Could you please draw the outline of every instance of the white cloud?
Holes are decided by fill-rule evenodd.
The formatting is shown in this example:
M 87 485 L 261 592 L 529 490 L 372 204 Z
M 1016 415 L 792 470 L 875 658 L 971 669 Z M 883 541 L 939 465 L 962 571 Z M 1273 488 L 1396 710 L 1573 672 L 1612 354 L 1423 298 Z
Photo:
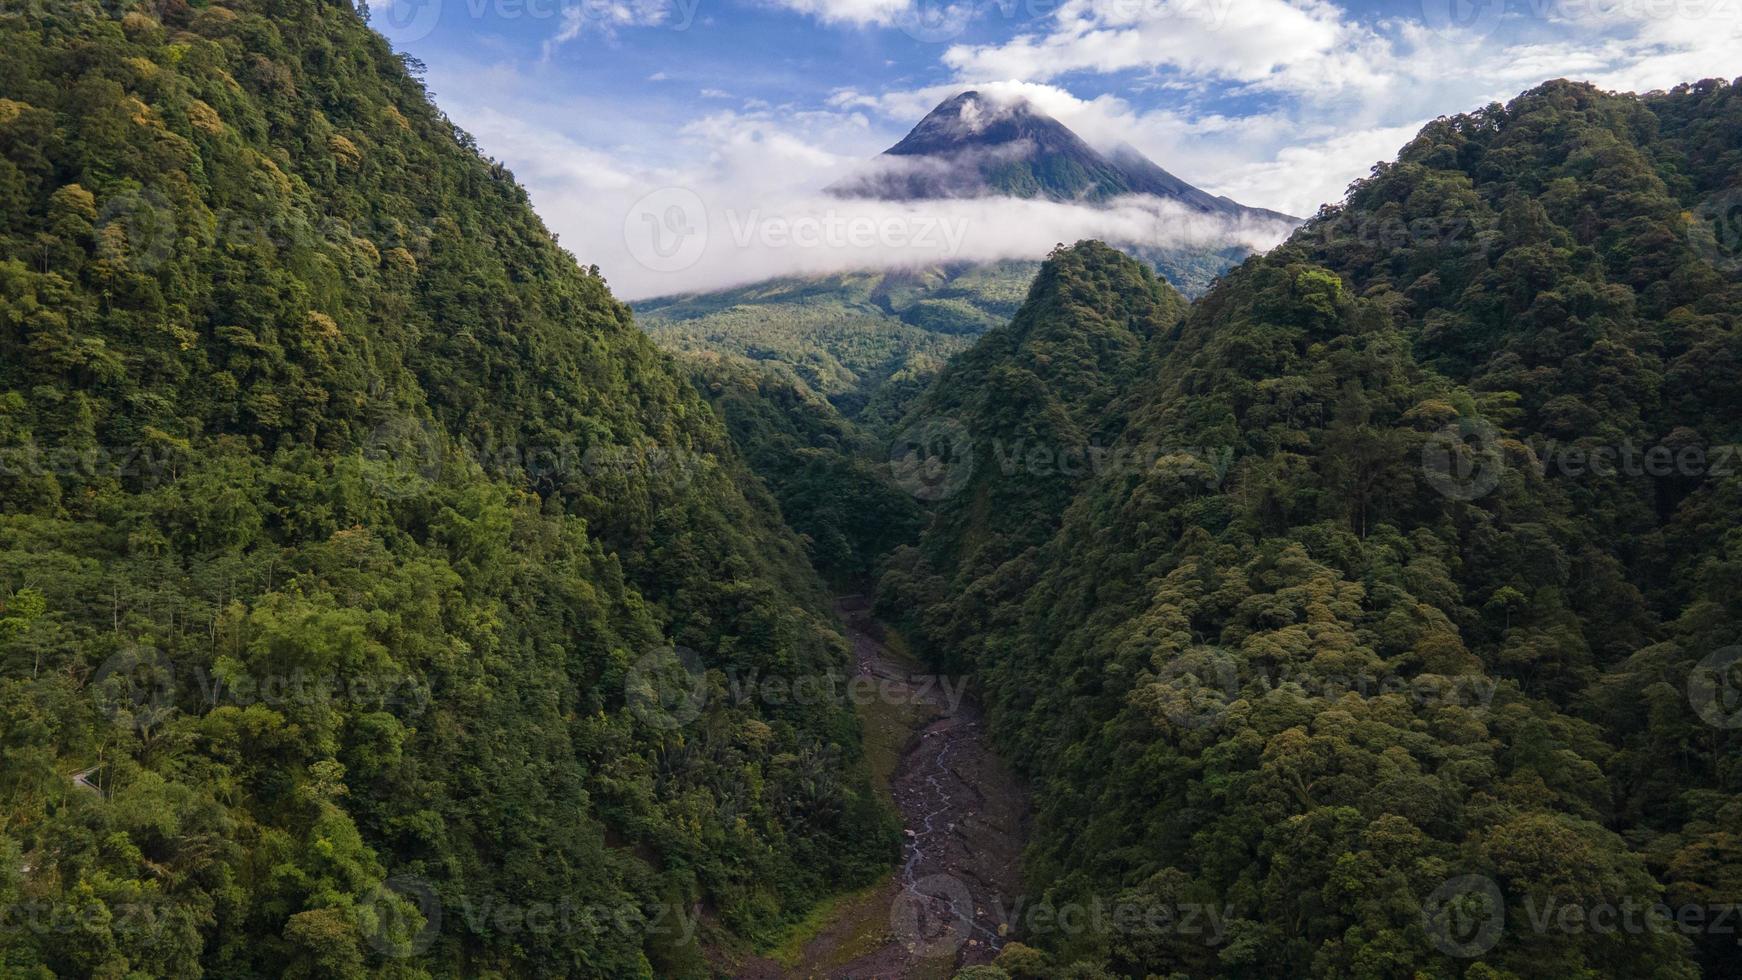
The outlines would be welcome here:
M 633 201 L 622 219 L 620 251 L 602 265 L 617 294 L 628 299 L 709 290 L 784 276 L 815 275 L 871 268 L 907 268 L 952 262 L 987 262 L 1005 259 L 1039 259 L 1056 245 L 1093 237 L 1118 245 L 1219 249 L 1237 244 L 1256 249 L 1269 248 L 1284 238 L 1292 226 L 1268 222 L 1236 222 L 1187 210 L 1175 202 L 1146 197 L 1125 198 L 1104 209 L 1034 200 L 986 199 L 909 202 L 842 200 L 820 195 L 746 199 L 733 187 L 692 189 L 694 195 L 655 190 L 652 197 Z M 681 269 L 665 264 L 678 255 Z
M 1284 147 L 1273 159 L 1237 165 L 1208 187 L 1242 200 L 1271 202 L 1267 206 L 1309 218 L 1321 204 L 1340 202 L 1350 181 L 1367 176 L 1373 164 L 1395 159 L 1399 149 L 1415 136 L 1427 119 L 1396 126 L 1381 127 L 1339 135 L 1314 142 Z
M 687 29 L 694 20 L 700 0 L 554 0 L 561 14 L 557 31 L 544 45 L 543 52 L 547 58 L 560 46 L 589 34 L 615 38 L 618 31 L 629 28 L 668 27 L 679 30 Z
M 942 59 L 966 81 L 1014 78 L 1043 81 L 1076 71 L 1111 73 L 1134 69 L 1167 68 L 1197 76 L 1251 83 L 1289 79 L 1293 85 L 1370 83 L 1367 60 L 1373 53 L 1374 33 L 1346 21 L 1337 7 L 1313 0 L 1066 0 L 1055 12 L 1045 33 L 1026 33 L 1001 44 L 952 46 Z

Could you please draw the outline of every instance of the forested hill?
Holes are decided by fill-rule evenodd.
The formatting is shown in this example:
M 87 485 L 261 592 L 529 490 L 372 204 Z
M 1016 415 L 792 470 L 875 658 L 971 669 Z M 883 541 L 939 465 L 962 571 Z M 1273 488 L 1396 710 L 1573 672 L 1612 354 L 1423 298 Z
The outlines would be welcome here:
M 345 0 L 156 1 L 12 6 L 0 15 L 0 526 L 0 969 L 5 976 L 704 976 L 695 927 L 719 941 L 767 938 L 825 893 L 869 879 L 893 857 L 893 832 L 867 792 L 853 714 L 836 698 L 766 700 L 723 696 L 732 677 L 820 677 L 849 663 L 799 543 L 743 468 L 710 407 L 591 273 L 555 245 L 517 184 L 431 106 L 420 84 Z
M 887 592 L 906 596 L 905 605 L 883 609 L 905 617 L 947 615 L 952 605 L 935 601 L 992 573 L 1010 559 L 1045 542 L 1057 528 L 1064 509 L 1092 472 L 1105 466 L 1125 424 L 1129 398 L 1177 328 L 1188 307 L 1183 297 L 1142 263 L 1098 242 L 1055 251 L 1040 269 L 1025 303 L 1010 323 L 987 334 L 970 350 L 954 359 L 918 403 L 891 448 L 895 479 L 932 506 L 923 552 L 905 547 L 889 558 Z M 905 574 L 920 578 L 896 589 L 894 582 Z
M 1733 976 L 1738 960 L 1735 931 L 1720 924 L 1742 899 L 1742 749 L 1735 697 L 1742 627 L 1742 479 L 1732 462 L 1742 438 L 1742 87 L 1714 81 L 1640 97 L 1554 81 L 1501 106 L 1438 121 L 1275 252 L 1247 261 L 1194 306 L 1177 332 L 1149 342 L 1150 364 L 1128 384 L 1116 464 L 1082 478 L 1055 534 L 993 566 L 968 561 L 979 540 L 939 524 L 884 577 L 883 608 L 905 612 L 925 647 L 978 671 L 996 736 L 1032 781 L 1037 810 L 1026 870 L 1029 891 L 1059 907 L 1145 909 L 1175 927 L 1132 931 L 1112 915 L 1060 929 L 1061 916 L 1029 924 L 1027 969 L 1140 976 Z M 910 424 L 961 425 L 976 446 L 975 419 L 1019 417 L 1023 387 L 990 385 L 967 412 L 952 401 Z M 1093 247 L 1069 252 L 1084 284 L 1118 275 L 1122 262 Z M 943 515 L 973 506 L 948 497 Z

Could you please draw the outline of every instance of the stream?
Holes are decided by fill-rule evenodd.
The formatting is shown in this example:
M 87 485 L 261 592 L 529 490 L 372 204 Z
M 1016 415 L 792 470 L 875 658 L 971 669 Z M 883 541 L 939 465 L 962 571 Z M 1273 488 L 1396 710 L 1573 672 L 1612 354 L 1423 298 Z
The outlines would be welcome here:
M 891 791 L 904 823 L 904 847 L 889 909 L 889 936 L 885 945 L 828 974 L 842 979 L 947 975 L 962 966 L 990 962 L 1004 942 L 1000 913 L 1018 893 L 1025 801 L 1020 786 L 991 748 L 980 711 L 957 681 L 917 673 L 890 653 L 881 640 L 882 632 L 860 597 L 847 597 L 837 607 L 853 647 L 859 674 L 879 680 L 879 690 L 924 706 L 928 717 L 912 735 L 891 780 Z
M 875 682 L 878 714 L 885 736 L 902 746 L 889 779 L 889 792 L 904 827 L 901 861 L 885 884 L 839 902 L 829 918 L 803 945 L 796 965 L 755 956 L 730 971 L 742 980 L 772 980 L 797 977 L 851 980 L 947 980 L 963 967 L 991 962 L 1006 940 L 1001 918 L 1020 891 L 1020 860 L 1026 816 L 1026 797 L 1019 783 L 990 747 L 982 715 L 960 680 L 927 674 L 886 648 L 884 631 L 861 596 L 838 599 L 836 609 L 852 647 L 858 676 Z

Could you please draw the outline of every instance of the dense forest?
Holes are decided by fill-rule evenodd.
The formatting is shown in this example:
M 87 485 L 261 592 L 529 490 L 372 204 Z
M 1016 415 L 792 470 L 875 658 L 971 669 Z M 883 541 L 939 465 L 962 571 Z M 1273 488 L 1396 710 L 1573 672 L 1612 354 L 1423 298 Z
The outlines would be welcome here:
M 1277 250 L 1243 263 L 1172 327 L 1134 263 L 1091 243 L 1056 253 L 1015 322 L 951 366 L 906 425 L 954 432 L 933 473 L 943 491 L 920 543 L 892 555 L 879 600 L 939 661 L 975 672 L 999 742 L 1032 783 L 1036 813 L 1025 867 L 1031 899 L 1053 909 L 1124 908 L 1140 915 L 1038 919 L 983 977 L 1012 976 L 1730 977 L 1742 967 L 1735 912 L 1742 901 L 1742 653 L 1742 482 L 1732 458 L 1742 439 L 1742 242 L 1742 86 L 1712 81 L 1639 97 L 1554 81 L 1505 104 L 1436 122 Z M 1019 436 L 1039 445 L 1041 464 L 1098 443 L 1112 448 L 1099 468 L 1009 466 L 996 444 Z
M 874 580 L 878 612 L 938 670 L 970 675 L 992 736 L 1033 793 L 1021 915 L 962 980 L 1146 977 L 1737 977 L 1742 960 L 1742 85 L 1713 81 L 1635 97 L 1559 80 L 1471 114 L 1441 119 L 1265 256 L 1195 256 L 1206 294 L 1097 241 L 1059 248 L 1045 262 L 796 280 L 647 304 L 652 340 L 598 274 L 558 247 L 515 180 L 430 103 L 415 60 L 393 53 L 349 0 L 72 0 L 0 10 L 0 613 L 0 977 L 709 977 L 776 945 L 826 899 L 882 881 L 902 846 L 839 680 L 856 668 L 828 598 Z
M 369 30 L 348 0 L 111 1 L 8 6 L 0 18 L 0 506 L 0 975 L 15 977 L 705 976 L 704 945 L 764 941 L 823 896 L 881 874 L 896 853 L 892 817 L 870 796 L 855 717 L 839 696 L 778 700 L 721 696 L 731 678 L 838 676 L 849 664 L 821 582 L 705 399 L 531 213 L 524 191 L 431 105 L 410 63 Z
M 683 359 L 693 380 L 720 416 L 751 470 L 768 486 L 789 526 L 802 537 L 813 566 L 841 591 L 852 591 L 867 582 L 883 556 L 917 538 L 924 519 L 918 500 L 894 481 L 882 453 L 883 445 L 846 419 L 786 366 L 711 353 L 696 353 Z

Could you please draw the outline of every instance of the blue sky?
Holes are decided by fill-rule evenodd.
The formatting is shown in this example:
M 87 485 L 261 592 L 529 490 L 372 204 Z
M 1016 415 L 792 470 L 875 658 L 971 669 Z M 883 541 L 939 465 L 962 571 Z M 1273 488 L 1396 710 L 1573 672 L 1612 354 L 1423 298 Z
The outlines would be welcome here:
M 1421 0 L 1338 4 L 1313 0 L 370 0 L 375 28 L 428 66 L 427 81 L 439 104 L 526 183 L 540 212 L 582 261 L 601 264 L 621 295 L 634 296 L 711 286 L 815 266 L 784 251 L 748 259 L 718 234 L 722 210 L 779 211 L 790 199 L 816 202 L 816 191 L 900 138 L 933 104 L 966 87 L 1032 100 L 1094 143 L 1131 142 L 1183 178 L 1246 203 L 1304 215 L 1329 202 L 1434 116 L 1471 109 L 1558 76 L 1586 79 L 1612 89 L 1641 90 L 1742 72 L 1742 0 Z M 622 241 L 642 197 L 672 187 L 701 198 L 715 225 L 705 258 L 681 270 L 648 269 Z M 978 214 L 983 239 L 1009 236 Z

